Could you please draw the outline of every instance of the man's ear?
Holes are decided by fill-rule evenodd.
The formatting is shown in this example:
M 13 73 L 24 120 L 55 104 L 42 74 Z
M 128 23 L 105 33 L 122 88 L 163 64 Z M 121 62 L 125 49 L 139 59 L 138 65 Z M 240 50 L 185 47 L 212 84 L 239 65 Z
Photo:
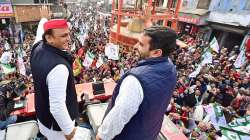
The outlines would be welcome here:
M 45 38 L 49 44 L 52 44 L 53 40 L 53 39 L 52 35 L 45 35 Z
M 162 56 L 162 52 L 163 53 L 161 49 L 158 49 L 151 51 L 151 56 L 160 57 Z

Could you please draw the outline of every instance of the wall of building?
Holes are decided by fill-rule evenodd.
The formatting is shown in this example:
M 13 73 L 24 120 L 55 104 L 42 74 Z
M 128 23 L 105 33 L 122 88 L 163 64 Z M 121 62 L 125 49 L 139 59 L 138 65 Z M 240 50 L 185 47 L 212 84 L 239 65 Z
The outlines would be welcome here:
M 0 0 L 0 4 L 2 2 L 10 2 L 10 0 Z
M 34 0 L 12 0 L 13 4 L 30 4 L 34 3 Z
M 185 9 L 196 9 L 196 8 L 198 4 L 199 0 L 183 0 L 182 3 L 182 8 Z
M 248 0 L 212 0 L 209 10 L 212 11 L 224 12 L 239 13 L 250 13 L 250 1 Z
M 13 4 L 32 4 L 47 3 L 57 3 L 58 0 L 12 0 Z
M 209 9 L 211 12 L 209 16 L 209 21 L 216 22 L 224 24 L 232 25 L 237 26 L 243 26 L 245 27 L 250 25 L 250 1 L 248 0 L 212 0 L 211 4 L 209 8 Z

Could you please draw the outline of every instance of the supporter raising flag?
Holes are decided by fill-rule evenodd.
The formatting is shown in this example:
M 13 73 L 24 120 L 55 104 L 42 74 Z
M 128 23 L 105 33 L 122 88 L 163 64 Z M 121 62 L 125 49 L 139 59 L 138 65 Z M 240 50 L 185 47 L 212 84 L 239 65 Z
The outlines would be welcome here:
M 210 48 L 213 48 L 211 49 L 217 53 L 219 53 L 219 48 L 220 50 L 218 42 L 215 36 L 210 43 L 209 46 L 210 44 Z
M 85 56 L 84 63 L 83 61 L 83 66 L 88 67 L 90 67 L 94 60 L 95 56 L 95 55 L 88 51 L 87 52 Z

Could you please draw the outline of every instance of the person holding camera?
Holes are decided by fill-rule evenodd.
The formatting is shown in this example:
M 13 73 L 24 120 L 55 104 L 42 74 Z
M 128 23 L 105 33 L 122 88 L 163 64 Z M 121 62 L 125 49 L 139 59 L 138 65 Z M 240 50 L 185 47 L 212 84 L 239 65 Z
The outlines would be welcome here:
M 9 124 L 12 124 L 16 122 L 17 118 L 17 116 L 15 115 L 10 115 L 14 108 L 14 101 L 11 99 L 11 95 L 9 91 L 5 92 L 7 93 L 5 95 L 1 90 L 0 92 L 0 130 L 2 130 L 6 128 Z

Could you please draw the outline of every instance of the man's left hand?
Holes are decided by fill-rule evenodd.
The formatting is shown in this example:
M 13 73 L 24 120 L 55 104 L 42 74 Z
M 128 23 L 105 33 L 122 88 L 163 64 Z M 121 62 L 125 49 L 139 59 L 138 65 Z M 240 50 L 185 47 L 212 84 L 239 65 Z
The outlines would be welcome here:
M 97 134 L 96 139 L 97 140 L 102 140 Z

